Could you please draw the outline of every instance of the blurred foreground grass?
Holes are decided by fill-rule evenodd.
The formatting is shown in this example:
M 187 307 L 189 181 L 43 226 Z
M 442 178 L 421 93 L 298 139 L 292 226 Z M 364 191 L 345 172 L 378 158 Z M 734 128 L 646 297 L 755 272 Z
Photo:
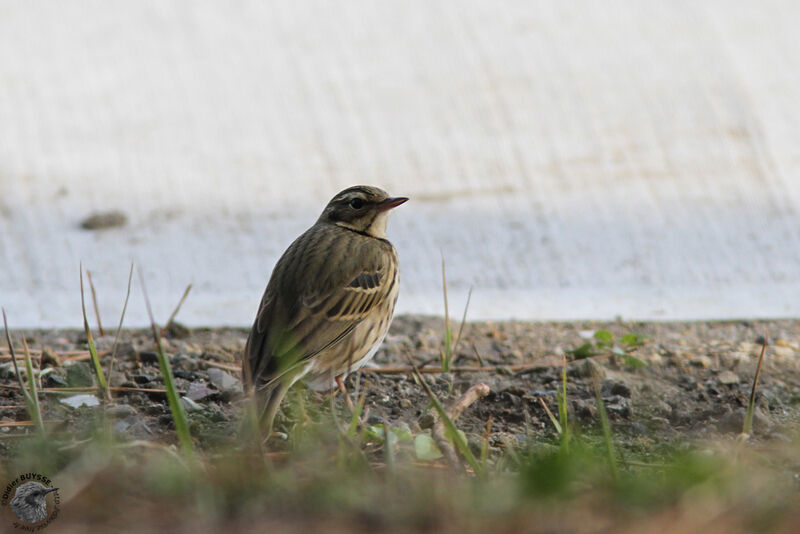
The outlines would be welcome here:
M 50 527 L 55 532 L 352 532 L 689 532 L 718 533 L 763 532 L 794 533 L 800 531 L 800 439 L 758 445 L 741 440 L 632 450 L 615 442 L 612 450 L 618 469 L 610 469 L 608 444 L 601 431 L 578 433 L 554 443 L 532 442 L 486 458 L 484 477 L 455 472 L 440 461 L 420 462 L 411 444 L 393 437 L 388 449 L 374 426 L 349 430 L 323 410 L 297 419 L 289 440 L 280 444 L 282 450 L 262 454 L 235 436 L 188 459 L 175 445 L 115 441 L 102 414 L 90 435 L 41 438 L 37 436 L 5 441 L 6 461 L 0 468 L 0 479 L 5 480 L 27 472 L 46 473 L 61 490 L 61 514 Z

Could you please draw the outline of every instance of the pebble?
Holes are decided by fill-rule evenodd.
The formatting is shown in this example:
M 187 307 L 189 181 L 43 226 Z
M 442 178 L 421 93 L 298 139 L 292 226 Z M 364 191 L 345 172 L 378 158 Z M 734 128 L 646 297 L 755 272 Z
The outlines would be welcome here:
M 629 398 L 631 397 L 631 388 L 627 384 L 622 381 L 616 380 L 612 381 L 608 380 L 603 385 L 603 389 L 607 391 L 612 395 L 618 395 L 622 397 Z
M 183 339 L 187 337 L 191 334 L 191 330 L 183 324 L 176 321 L 172 321 L 167 325 L 166 329 L 166 333 L 169 337 L 177 339 Z
M 720 383 L 726 385 L 731 385 L 739 383 L 740 380 L 738 375 L 733 372 L 729 370 L 725 370 L 720 372 L 717 378 Z
M 141 351 L 137 354 L 139 359 L 142 363 L 151 364 L 158 364 L 158 356 L 156 352 L 152 351 Z
M 93 395 L 85 394 L 80 394 L 60 399 L 61 403 L 69 406 L 74 408 L 78 408 L 84 406 L 92 407 L 94 406 L 98 406 L 100 403 L 99 399 Z
M 596 377 L 601 379 L 605 378 L 607 373 L 605 368 L 592 359 L 585 359 L 569 367 L 567 372 L 568 376 L 579 378 L 589 378 Z
M 136 409 L 131 406 L 126 404 L 120 404 L 109 407 L 106 411 L 107 415 L 114 417 L 123 418 L 137 415 Z
M 742 432 L 746 411 L 742 408 L 735 411 L 730 412 L 722 417 L 717 424 L 717 428 L 721 431 L 726 432 L 733 432 L 738 433 Z M 759 409 L 755 409 L 753 416 L 752 431 L 761 433 L 767 431 L 772 425 L 770 418 Z
M 94 385 L 94 375 L 90 366 L 85 362 L 76 362 L 65 367 L 66 371 L 66 379 L 70 387 L 90 387 Z
M 186 397 L 194 401 L 199 401 L 217 393 L 217 391 L 209 388 L 205 383 L 197 381 L 198 382 L 190 382 L 186 395 Z
M 588 401 L 580 399 L 576 399 L 572 401 L 572 405 L 574 413 L 579 419 L 586 421 L 590 421 L 594 419 L 596 412 L 596 408 L 593 402 Z
M 204 407 L 193 400 L 185 396 L 180 397 L 180 401 L 187 413 L 202 411 Z
M 434 416 L 430 413 L 425 413 L 420 417 L 418 421 L 421 428 L 424 429 L 432 428 L 435 422 Z
M 697 367 L 706 368 L 711 368 L 713 365 L 713 360 L 709 356 L 703 355 L 699 355 L 691 359 L 691 364 Z
M 118 210 L 114 210 L 110 211 L 93 213 L 82 220 L 80 224 L 80 228 L 87 230 L 100 230 L 124 226 L 127 222 L 127 216 L 122 212 Z
M 384 424 L 384 418 L 378 415 L 374 414 L 370 414 L 367 419 L 367 424 L 372 425 Z
M 773 357 L 779 359 L 790 359 L 795 357 L 795 351 L 792 347 L 773 346 L 771 348 Z
M 52 372 L 48 373 L 43 379 L 43 387 L 68 387 L 68 383 L 66 379 L 66 372 L 61 368 L 51 368 Z
M 216 368 L 210 368 L 207 373 L 208 374 L 209 382 L 221 391 L 238 391 L 240 388 L 240 381 L 232 376 L 224 370 Z

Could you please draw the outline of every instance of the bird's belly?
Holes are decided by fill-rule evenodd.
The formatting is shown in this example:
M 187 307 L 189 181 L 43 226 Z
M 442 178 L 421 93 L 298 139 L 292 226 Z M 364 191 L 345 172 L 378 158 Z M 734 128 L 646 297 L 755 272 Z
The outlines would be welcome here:
M 307 377 L 306 383 L 312 390 L 319 391 L 329 390 L 337 386 L 334 377 L 348 374 L 359 369 L 372 359 L 380 347 L 388 331 L 388 319 L 385 324 L 373 325 L 359 325 L 341 346 L 326 353 L 317 355 L 311 365 Z M 369 339 L 375 340 L 370 344 Z

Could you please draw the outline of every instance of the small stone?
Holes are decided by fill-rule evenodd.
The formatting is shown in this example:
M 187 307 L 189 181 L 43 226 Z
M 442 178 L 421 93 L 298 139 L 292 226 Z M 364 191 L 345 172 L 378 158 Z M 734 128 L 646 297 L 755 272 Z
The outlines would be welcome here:
M 216 368 L 210 368 L 208 371 L 209 382 L 221 391 L 227 391 L 238 390 L 240 386 L 240 382 L 224 370 Z
M 156 352 L 150 351 L 140 351 L 138 354 L 139 359 L 142 363 L 151 364 L 158 364 L 158 356 Z
M 132 406 L 125 404 L 110 406 L 106 411 L 108 415 L 113 417 L 122 418 L 133 416 L 137 414 L 136 410 Z
M 606 378 L 607 371 L 599 364 L 595 360 L 586 358 L 569 367 L 567 373 L 569 376 L 579 378 L 589 378 L 596 377 L 600 379 Z
M 14 368 L 12 362 L 7 362 L 7 363 L 0 365 L 0 378 L 5 379 L 10 379 L 15 378 Z
M 139 375 L 134 375 L 132 378 L 136 383 L 141 385 L 146 384 L 152 381 L 154 379 L 151 376 L 142 374 L 137 374 Z
M 98 230 L 124 226 L 127 222 L 127 216 L 120 211 L 114 210 L 112 211 L 94 213 L 84 219 L 80 224 L 81 228 L 88 230 Z
M 612 395 L 618 395 L 627 398 L 631 398 L 631 388 L 625 383 L 621 381 L 613 380 L 615 381 L 605 381 L 603 389 L 608 391 Z
M 42 371 L 42 381 L 44 387 L 68 387 L 69 385 L 66 378 L 66 371 L 62 368 L 54 368 L 49 368 L 50 372 L 46 374 Z
M 106 335 L 101 337 L 94 338 L 95 347 L 98 351 L 111 350 L 113 346 L 115 341 L 115 337 L 110 335 Z
M 384 424 L 384 418 L 378 415 L 374 414 L 370 414 L 367 419 L 367 424 L 372 425 Z
M 572 406 L 575 416 L 584 421 L 590 421 L 594 419 L 596 412 L 595 405 L 591 402 L 584 400 L 580 399 L 576 399 L 572 401 Z
M 713 365 L 713 360 L 708 356 L 704 355 L 700 355 L 693 358 L 690 363 L 696 367 L 707 368 L 711 368 Z
M 790 359 L 795 357 L 795 351 L 792 347 L 776 346 L 771 347 L 773 357 L 777 359 Z
M 743 429 L 746 412 L 744 409 L 740 409 L 728 413 L 721 418 L 717 424 L 717 428 L 723 432 L 728 432 L 741 433 Z M 760 409 L 756 409 L 753 414 L 752 431 L 761 433 L 766 431 L 773 425 L 768 416 L 763 413 Z
M 216 391 L 209 388 L 205 383 L 201 382 L 191 382 L 186 393 L 186 397 L 194 401 L 199 401 L 204 399 L 212 395 L 216 394 Z
M 191 381 L 195 381 L 200 377 L 196 371 L 191 371 L 183 369 L 173 369 L 173 375 L 178 378 L 182 378 Z
M 739 383 L 740 379 L 735 373 L 729 370 L 725 370 L 720 372 L 717 378 L 721 384 L 727 385 L 731 385 Z
M 100 404 L 99 399 L 93 395 L 85 394 L 80 394 L 60 399 L 60 402 L 64 404 L 74 408 L 78 408 L 82 406 L 89 406 L 87 407 L 97 406 Z
M 87 363 L 83 362 L 75 362 L 66 366 L 66 379 L 70 387 L 90 387 L 94 385 L 94 378 L 93 371 Z
M 174 427 L 174 422 L 171 414 L 163 414 L 157 418 L 158 423 L 166 428 L 173 429 Z
M 204 410 L 202 406 L 189 398 L 185 396 L 180 397 L 180 401 L 187 413 L 190 413 Z
M 422 415 L 419 419 L 419 424 L 422 429 L 427 429 L 432 428 L 435 422 L 435 419 L 433 415 L 428 413 Z
M 61 363 L 54 351 L 48 346 L 45 346 L 42 351 L 41 362 L 42 367 L 50 366 L 51 367 L 61 367 Z
M 167 325 L 166 329 L 166 333 L 169 337 L 177 339 L 183 339 L 187 337 L 191 334 L 191 330 L 183 324 L 176 321 L 172 321 Z
M 112 432 L 117 435 L 121 435 L 125 433 L 130 427 L 131 423 L 124 420 L 118 420 L 113 424 L 112 428 Z

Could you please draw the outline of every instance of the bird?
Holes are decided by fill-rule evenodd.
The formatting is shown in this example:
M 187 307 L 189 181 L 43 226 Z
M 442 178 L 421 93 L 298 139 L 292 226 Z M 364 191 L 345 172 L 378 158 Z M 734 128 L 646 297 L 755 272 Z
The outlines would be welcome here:
M 35 523 L 44 520 L 47 514 L 46 496 L 47 494 L 58 490 L 58 488 L 49 488 L 38 482 L 34 481 L 30 481 L 20 485 L 16 490 L 15 494 L 10 502 L 10 506 L 14 514 L 21 520 L 28 523 Z
M 383 190 L 375 186 L 358 185 L 342 190 L 330 200 L 315 223 L 291 244 L 276 263 L 262 298 L 245 346 L 242 361 L 242 376 L 246 391 L 254 393 L 256 410 L 265 439 L 269 438 L 281 401 L 294 383 L 304 378 L 310 389 L 320 391 L 338 386 L 351 406 L 343 380 L 373 357 L 386 336 L 394 311 L 399 289 L 399 268 L 397 251 L 387 238 L 386 231 L 389 211 L 407 201 L 408 197 L 391 197 Z

